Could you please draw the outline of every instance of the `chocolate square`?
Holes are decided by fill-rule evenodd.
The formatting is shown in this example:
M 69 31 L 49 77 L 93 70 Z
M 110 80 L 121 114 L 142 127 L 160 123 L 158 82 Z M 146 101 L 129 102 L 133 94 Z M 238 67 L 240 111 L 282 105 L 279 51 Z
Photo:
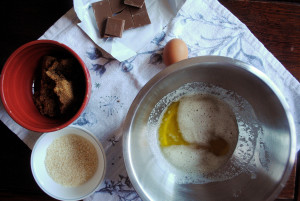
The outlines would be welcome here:
M 113 17 L 113 18 L 117 18 L 125 20 L 125 23 L 124 30 L 127 30 L 131 28 L 134 28 L 134 25 L 130 10 L 128 7 L 126 8 L 120 13 L 114 16 Z
M 126 20 L 121 19 L 108 17 L 107 20 L 105 29 L 105 33 L 104 36 L 107 37 L 122 37 L 122 33 L 124 29 L 125 21 Z
M 130 6 L 129 8 L 131 13 L 131 15 L 135 15 L 141 12 L 147 11 L 146 8 L 146 4 L 142 4 L 144 5 L 140 8 Z
M 124 4 L 135 7 L 141 8 L 143 6 L 144 2 L 144 0 L 124 0 Z
M 127 7 L 124 3 L 124 0 L 109 0 L 112 13 L 115 14 L 120 12 L 126 8 Z
M 92 4 L 93 9 L 97 25 L 99 30 L 100 36 L 101 37 L 105 36 L 104 35 L 104 30 L 106 22 L 107 17 L 111 17 L 112 15 L 111 9 L 110 6 L 109 0 L 105 0 L 97 2 L 96 2 Z
M 151 24 L 151 22 L 148 15 L 147 11 L 143 11 L 143 12 L 138 13 L 134 15 L 132 15 L 133 20 L 135 28 L 136 27 L 138 27 L 143 26 L 149 24 Z

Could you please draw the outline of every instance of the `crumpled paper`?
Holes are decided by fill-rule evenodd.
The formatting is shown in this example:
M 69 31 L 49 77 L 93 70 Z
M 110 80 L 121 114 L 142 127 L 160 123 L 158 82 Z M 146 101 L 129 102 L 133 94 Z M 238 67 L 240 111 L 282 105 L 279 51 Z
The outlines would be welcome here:
M 128 59 L 136 55 L 138 51 L 142 48 L 161 30 L 162 30 L 177 13 L 185 1 L 186 0 L 145 0 L 146 7 L 148 11 L 149 17 L 151 21 L 151 24 L 141 27 L 124 31 L 122 37 L 123 38 L 112 37 L 114 38 L 100 38 L 99 33 L 91 4 L 100 0 L 74 0 L 74 9 L 78 17 L 82 21 L 78 25 L 96 44 L 110 54 L 119 61 L 123 61 Z

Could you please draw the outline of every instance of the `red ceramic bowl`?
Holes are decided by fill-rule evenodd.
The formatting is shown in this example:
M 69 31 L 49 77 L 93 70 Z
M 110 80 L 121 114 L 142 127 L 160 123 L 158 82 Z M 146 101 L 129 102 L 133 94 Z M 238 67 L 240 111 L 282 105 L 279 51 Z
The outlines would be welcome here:
M 89 100 L 91 88 L 90 77 L 88 70 L 81 58 L 70 48 L 65 45 L 55 41 L 47 40 L 37 40 L 26 44 L 17 49 L 8 59 L 5 64 L 2 71 L 0 81 L 1 99 L 4 106 L 9 115 L 20 125 L 27 129 L 38 132 L 52 132 L 66 127 L 79 117 Z M 54 55 L 52 54 L 67 55 L 75 58 L 82 68 L 85 86 L 85 90 L 82 96 L 82 104 L 72 115 L 67 118 L 49 118 L 42 115 L 40 113 L 36 107 L 33 100 L 33 81 L 36 70 L 40 63 L 41 58 L 46 55 Z

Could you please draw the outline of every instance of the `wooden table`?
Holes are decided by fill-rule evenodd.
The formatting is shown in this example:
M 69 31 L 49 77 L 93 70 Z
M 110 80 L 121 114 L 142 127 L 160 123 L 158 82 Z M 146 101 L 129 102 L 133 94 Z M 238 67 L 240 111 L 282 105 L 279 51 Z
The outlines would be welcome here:
M 246 24 L 251 31 L 265 46 L 294 76 L 300 82 L 300 0 L 276 2 L 270 1 L 238 1 L 220 0 L 220 2 L 244 23 Z M 298 165 L 296 164 L 288 182 L 279 196 L 280 200 L 296 200 L 300 201 L 300 195 L 298 195 L 300 181 L 296 172 L 300 173 L 300 155 L 298 152 Z
M 300 81 L 300 0 L 294 0 L 277 2 L 267 1 L 253 1 L 219 0 L 226 7 L 244 23 L 245 23 L 252 32 L 279 61 Z M 11 0 L 9 1 L 5 0 L 0 2 L 1 30 L 0 67 L 4 65 L 5 61 L 14 50 L 23 44 L 38 38 L 57 20 L 72 7 L 72 0 Z M 31 150 L 14 134 L 0 121 L 0 133 L 1 137 L 0 144 L 0 200 L 54 200 L 42 192 L 33 179 L 30 168 L 30 158 Z M 277 199 L 284 200 L 300 200 L 298 197 L 299 179 L 295 169 L 300 169 L 299 159 L 290 178 L 285 188 Z

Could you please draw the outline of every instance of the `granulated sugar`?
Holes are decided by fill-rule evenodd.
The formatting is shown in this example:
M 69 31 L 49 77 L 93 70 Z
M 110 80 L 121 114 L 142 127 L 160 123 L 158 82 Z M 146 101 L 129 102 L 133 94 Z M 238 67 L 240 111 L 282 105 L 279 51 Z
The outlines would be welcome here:
M 53 180 L 61 185 L 68 186 L 72 187 L 80 185 L 86 182 L 93 176 L 97 169 L 98 163 L 98 159 L 96 150 L 92 143 L 86 139 L 78 135 L 74 134 L 69 134 L 58 138 L 54 140 L 47 150 L 45 161 L 45 165 L 48 173 Z

